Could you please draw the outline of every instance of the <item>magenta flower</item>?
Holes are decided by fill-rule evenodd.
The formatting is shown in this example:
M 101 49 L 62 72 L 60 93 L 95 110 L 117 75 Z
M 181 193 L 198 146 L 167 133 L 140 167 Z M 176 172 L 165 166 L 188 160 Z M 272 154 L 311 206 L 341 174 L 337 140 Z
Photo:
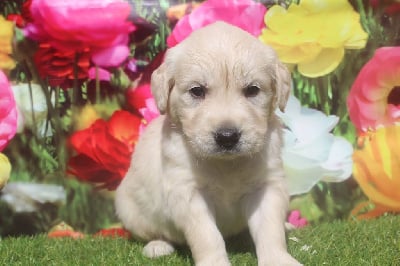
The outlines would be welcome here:
M 92 60 L 96 65 L 107 67 L 120 65 L 127 57 L 129 53 L 128 43 L 129 39 L 129 33 L 135 30 L 135 26 L 127 20 L 131 10 L 130 4 L 123 0 L 99 0 L 95 1 L 89 0 L 33 0 L 31 6 L 31 11 L 33 22 L 28 24 L 24 30 L 25 36 L 41 42 L 47 42 L 54 47 L 60 50 L 72 50 L 81 51 L 86 48 L 90 49 Z
M 383 126 L 390 125 L 400 121 L 400 47 L 384 47 L 377 49 L 373 57 L 363 66 L 351 88 L 347 101 L 349 111 L 349 115 L 351 120 L 359 132 L 363 132 Z
M 308 223 L 306 219 L 301 217 L 301 214 L 299 210 L 294 210 L 292 211 L 291 211 L 288 217 L 288 222 L 294 226 L 296 228 L 300 228 L 306 226 Z
M 93 80 L 100 79 L 98 80 L 105 81 L 110 81 L 111 79 L 111 73 L 108 71 L 102 68 L 91 67 L 88 71 L 88 77 Z
M 15 100 L 11 88 L 10 84 L 7 78 L 4 73 L 0 71 L 0 153 L 14 136 L 16 132 L 17 126 L 17 110 Z
M 139 112 L 143 117 L 146 122 L 145 121 L 145 126 L 160 115 L 159 111 L 156 105 L 154 98 L 149 98 L 145 100 L 145 107 L 141 108 L 138 110 Z
M 267 10 L 261 3 L 257 3 L 252 0 L 208 0 L 203 3 L 190 14 L 185 16 L 181 19 L 180 19 L 167 39 L 167 43 L 169 47 L 172 47 L 179 43 L 188 36 L 195 30 L 217 21 L 224 21 L 243 29 L 255 36 L 259 36 L 264 25 L 264 16 Z

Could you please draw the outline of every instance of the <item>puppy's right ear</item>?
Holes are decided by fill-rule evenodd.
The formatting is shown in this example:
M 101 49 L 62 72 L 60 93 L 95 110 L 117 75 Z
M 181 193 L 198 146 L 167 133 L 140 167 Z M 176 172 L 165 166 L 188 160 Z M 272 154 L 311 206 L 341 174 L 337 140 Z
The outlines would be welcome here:
M 158 108 L 161 114 L 165 114 L 167 110 L 168 105 L 168 101 L 170 93 L 174 85 L 174 80 L 170 75 L 167 68 L 167 64 L 164 62 L 152 73 L 151 78 L 151 90 Z

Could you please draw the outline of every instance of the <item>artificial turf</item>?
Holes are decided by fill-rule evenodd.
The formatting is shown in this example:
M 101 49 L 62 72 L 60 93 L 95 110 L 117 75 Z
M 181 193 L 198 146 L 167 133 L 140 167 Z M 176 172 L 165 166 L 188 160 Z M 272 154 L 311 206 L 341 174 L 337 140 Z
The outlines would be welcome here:
M 400 265 L 400 216 L 388 216 L 373 220 L 360 222 L 342 221 L 322 224 L 292 231 L 288 235 L 288 248 L 290 253 L 302 263 L 308 265 Z M 147 259 L 141 254 L 142 244 L 131 240 L 112 238 L 88 237 L 79 240 L 69 239 L 50 239 L 45 235 L 37 235 L 28 237 L 4 238 L 0 240 L 0 265 L 193 265 L 189 250 L 184 247 L 180 249 L 172 255 L 153 260 Z M 227 247 L 232 265 L 257 265 L 253 247 L 249 238 L 243 236 L 229 240 Z

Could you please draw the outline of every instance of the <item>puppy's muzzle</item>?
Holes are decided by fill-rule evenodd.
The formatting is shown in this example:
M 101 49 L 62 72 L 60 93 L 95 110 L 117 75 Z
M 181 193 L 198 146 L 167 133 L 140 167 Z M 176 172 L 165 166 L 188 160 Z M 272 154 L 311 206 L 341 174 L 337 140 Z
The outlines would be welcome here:
M 217 145 L 221 148 L 225 150 L 231 150 L 235 148 L 239 141 L 240 140 L 241 134 L 237 128 L 225 128 L 225 127 L 217 130 L 214 134 L 214 139 Z

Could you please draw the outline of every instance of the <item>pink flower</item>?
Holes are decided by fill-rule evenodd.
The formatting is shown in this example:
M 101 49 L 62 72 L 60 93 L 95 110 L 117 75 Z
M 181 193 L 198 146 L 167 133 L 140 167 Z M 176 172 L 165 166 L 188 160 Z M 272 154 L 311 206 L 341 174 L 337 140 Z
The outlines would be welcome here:
M 126 59 L 129 54 L 128 42 L 129 40 L 129 33 L 135 30 L 135 26 L 127 20 L 130 14 L 131 8 L 128 2 L 121 0 L 104 0 L 100 1 L 84 0 L 33 0 L 31 6 L 31 14 L 34 22 L 28 24 L 24 30 L 25 35 L 37 41 L 46 42 L 60 50 L 71 50 L 81 51 L 86 48 L 90 49 L 92 60 L 95 64 L 102 66 L 118 66 Z
M 149 83 L 144 83 L 135 88 L 131 89 L 127 92 L 127 101 L 135 110 L 141 114 L 144 120 L 140 128 L 140 132 L 144 131 L 143 130 L 152 120 L 160 115 L 154 99 L 151 92 L 151 88 Z
M 10 84 L 7 78 L 4 73 L 0 71 L 0 151 L 2 151 L 11 139 L 12 139 L 16 132 L 17 126 L 17 109 L 16 104 L 11 88 Z
M 400 122 L 400 47 L 384 47 L 376 50 L 374 56 L 363 66 L 351 88 L 347 101 L 350 118 L 353 123 L 359 132 L 365 132 L 371 129 L 375 129 L 380 126 L 384 126 L 392 124 L 396 122 Z
M 291 211 L 288 217 L 288 222 L 297 228 L 300 228 L 306 226 L 308 223 L 306 219 L 301 217 L 300 211 L 298 210 L 295 210 Z
M 224 21 L 241 28 L 256 36 L 260 35 L 261 31 L 264 26 L 264 16 L 267 10 L 261 3 L 257 3 L 252 0 L 208 0 L 203 3 L 190 14 L 185 16 L 179 20 L 167 40 L 168 47 L 172 47 L 179 43 L 188 36 L 195 30 L 217 21 Z M 210 36 L 211 39 L 214 36 Z

